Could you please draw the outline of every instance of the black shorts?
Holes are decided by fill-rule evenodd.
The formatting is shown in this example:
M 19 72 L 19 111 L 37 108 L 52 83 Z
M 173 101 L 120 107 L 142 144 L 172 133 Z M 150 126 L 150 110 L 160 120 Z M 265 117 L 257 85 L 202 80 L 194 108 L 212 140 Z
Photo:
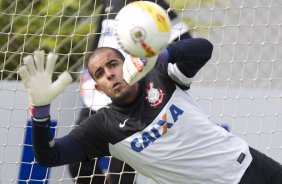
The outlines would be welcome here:
M 250 148 L 250 152 L 253 158 L 253 159 L 250 165 L 244 174 L 239 184 L 282 184 L 282 165 L 271 158 L 266 156 L 266 155 L 252 148 Z

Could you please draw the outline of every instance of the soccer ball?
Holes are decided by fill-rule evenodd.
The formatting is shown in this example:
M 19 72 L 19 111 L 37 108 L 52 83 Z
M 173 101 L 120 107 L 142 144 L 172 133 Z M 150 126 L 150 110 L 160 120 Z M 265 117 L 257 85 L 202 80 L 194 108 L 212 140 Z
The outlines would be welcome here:
M 122 49 L 129 54 L 138 57 L 150 57 L 154 56 L 162 51 L 168 45 L 170 37 L 171 31 L 171 25 L 170 20 L 165 10 L 160 6 L 152 2 L 146 1 L 137 1 L 127 5 L 121 9 L 118 13 L 116 17 L 116 30 L 115 34 L 118 42 Z

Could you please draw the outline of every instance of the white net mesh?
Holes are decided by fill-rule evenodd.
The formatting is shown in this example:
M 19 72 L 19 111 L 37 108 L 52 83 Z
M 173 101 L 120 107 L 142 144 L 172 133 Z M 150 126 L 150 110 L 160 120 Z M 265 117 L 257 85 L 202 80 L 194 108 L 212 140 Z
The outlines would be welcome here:
M 281 35 L 282 1 L 270 1 L 232 0 L 219 2 L 214 0 L 176 0 L 171 2 L 170 9 L 178 13 L 179 17 L 188 25 L 192 37 L 206 37 L 214 44 L 214 50 L 212 58 L 209 62 L 197 75 L 191 89 L 195 97 L 214 123 L 227 126 L 232 132 L 246 140 L 251 146 L 257 148 L 282 164 L 282 97 L 281 93 L 282 85 L 282 40 Z M 47 52 L 52 51 L 60 54 L 60 61 L 56 65 L 56 74 L 59 74 L 66 69 L 77 76 L 77 80 L 60 96 L 52 104 L 52 119 L 58 123 L 55 127 L 57 137 L 67 134 L 75 125 L 79 112 L 83 107 L 79 96 L 80 82 L 80 76 L 85 68 L 84 63 L 92 46 L 94 37 L 101 33 L 96 31 L 103 1 L 85 0 L 54 1 L 50 0 L 42 1 L 36 0 L 30 1 L 0 0 L 0 101 L 0 183 L 70 183 L 77 182 L 78 177 L 72 177 L 67 166 L 56 167 L 42 171 L 43 176 L 38 176 L 38 169 L 33 158 L 28 156 L 31 145 L 27 138 L 27 133 L 30 128 L 27 122 L 30 118 L 28 112 L 28 103 L 25 91 L 17 73 L 22 57 L 33 52 L 34 50 L 43 49 Z M 138 175 L 134 180 L 138 183 L 153 183 L 152 181 Z M 106 174 L 99 174 L 91 170 L 92 175 L 83 177 L 92 179 Z M 121 172 L 115 174 L 127 174 L 122 168 Z M 27 173 L 22 173 L 25 166 Z

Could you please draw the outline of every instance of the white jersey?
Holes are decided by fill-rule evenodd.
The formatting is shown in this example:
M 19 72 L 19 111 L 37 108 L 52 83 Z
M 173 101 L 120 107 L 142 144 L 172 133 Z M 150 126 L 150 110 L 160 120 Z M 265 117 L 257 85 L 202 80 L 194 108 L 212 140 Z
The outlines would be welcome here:
M 198 183 L 213 184 L 237 184 L 252 160 L 247 144 L 241 139 L 226 131 L 225 129 L 210 122 L 206 115 L 202 113 L 189 94 L 177 88 L 173 95 L 164 108 L 152 123 L 141 132 L 136 133 L 114 145 L 110 145 L 110 153 L 115 157 L 126 162 L 139 172 L 146 176 L 154 179 L 157 183 L 168 184 L 194 184 Z M 144 141 L 152 138 L 152 141 Z M 239 159 L 243 159 L 242 163 Z

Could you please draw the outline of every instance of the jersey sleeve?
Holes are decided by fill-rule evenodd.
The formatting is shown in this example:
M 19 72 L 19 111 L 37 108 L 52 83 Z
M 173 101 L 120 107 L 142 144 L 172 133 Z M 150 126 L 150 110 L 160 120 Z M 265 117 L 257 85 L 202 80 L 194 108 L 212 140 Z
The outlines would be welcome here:
M 39 121 L 32 118 L 32 135 L 33 149 L 36 160 L 41 166 L 48 167 L 63 165 L 74 162 L 87 160 L 87 158 L 81 147 L 77 141 L 73 138 L 67 135 L 58 139 L 54 139 L 50 131 L 50 118 L 48 118 L 43 121 Z
M 167 70 L 169 77 L 179 84 L 186 86 L 190 86 L 192 79 L 196 74 L 206 63 L 210 59 L 212 55 L 213 45 L 207 40 L 203 38 L 195 38 L 191 39 L 186 39 L 170 44 L 167 49 L 169 53 L 169 60 L 167 66 Z
M 104 118 L 98 111 L 97 113 L 91 116 L 86 119 L 78 126 L 69 133 L 69 135 L 78 141 L 83 150 L 90 159 L 92 158 L 104 156 L 108 156 L 110 155 L 109 150 L 109 143 L 107 135 L 108 135 L 107 130 L 107 126 L 104 120 Z

